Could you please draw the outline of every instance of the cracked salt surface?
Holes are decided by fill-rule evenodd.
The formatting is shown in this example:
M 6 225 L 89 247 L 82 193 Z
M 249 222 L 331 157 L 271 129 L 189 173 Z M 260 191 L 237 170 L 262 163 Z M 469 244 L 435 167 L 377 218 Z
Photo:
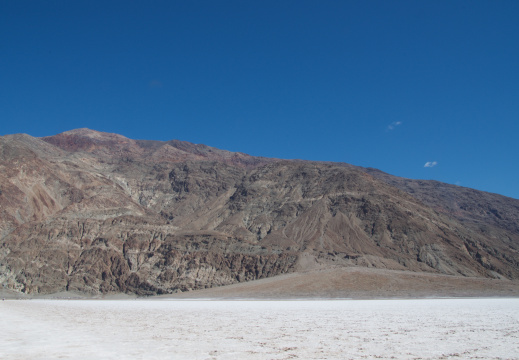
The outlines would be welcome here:
M 423 299 L 419 300 L 346 300 L 318 301 L 168 301 L 28 300 L 13 300 L 0 302 L 0 318 L 3 322 L 0 337 L 0 359 L 251 359 L 519 359 L 519 299 Z

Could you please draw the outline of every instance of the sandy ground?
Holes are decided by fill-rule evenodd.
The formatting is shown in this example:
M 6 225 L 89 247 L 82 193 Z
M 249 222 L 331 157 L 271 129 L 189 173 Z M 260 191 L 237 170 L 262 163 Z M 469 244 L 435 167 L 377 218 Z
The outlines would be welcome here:
M 482 278 L 475 278 L 427 273 L 356 267 L 339 267 L 286 274 L 259 280 L 231 285 L 170 295 L 158 296 L 163 298 L 195 299 L 199 298 L 238 299 L 255 298 L 275 300 L 297 298 L 314 299 L 318 298 L 331 299 L 362 299 L 417 298 L 465 297 L 519 297 L 519 281 L 501 280 Z
M 359 267 L 325 267 L 317 269 L 289 273 L 268 278 L 225 286 L 153 297 L 160 299 L 203 299 L 207 298 L 224 300 L 231 299 L 261 299 L 266 300 L 309 299 L 377 299 L 400 298 L 487 297 L 519 297 L 519 280 L 494 279 L 444 275 L 440 274 Z M 68 292 L 49 294 L 34 294 L 28 295 L 6 289 L 0 288 L 0 298 L 11 299 L 91 299 L 124 300 L 134 299 L 138 296 L 118 293 L 106 294 L 87 294 Z
M 519 359 L 519 299 L 423 299 L 419 300 L 339 300 L 317 301 L 259 301 L 153 300 L 8 300 L 0 302 L 0 315 L 2 326 L 0 337 L 0 359 L 262 359 Z

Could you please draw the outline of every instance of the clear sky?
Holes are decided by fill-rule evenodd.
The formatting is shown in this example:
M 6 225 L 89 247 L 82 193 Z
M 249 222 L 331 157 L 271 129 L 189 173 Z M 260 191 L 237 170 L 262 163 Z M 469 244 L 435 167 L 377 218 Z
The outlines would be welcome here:
M 260 156 L 343 162 L 379 169 L 398 176 L 442 181 L 519 198 L 519 1 L 437 0 L 383 1 L 302 1 L 193 0 L 185 1 L 31 1 L 0 1 L 0 135 L 16 133 L 44 136 L 82 127 L 121 134 L 131 138 L 161 140 L 178 139 Z

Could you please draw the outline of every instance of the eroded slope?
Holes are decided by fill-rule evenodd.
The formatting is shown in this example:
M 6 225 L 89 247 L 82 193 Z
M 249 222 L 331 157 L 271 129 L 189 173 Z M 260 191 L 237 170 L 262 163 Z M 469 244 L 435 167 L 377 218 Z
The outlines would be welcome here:
M 264 278 L 284 273 L 312 269 L 356 266 L 477 277 L 518 279 L 519 275 L 518 253 L 519 235 L 512 223 L 517 216 L 512 205 L 506 210 L 510 213 L 501 223 L 476 212 L 472 215 L 482 226 L 477 227 L 456 215 L 449 202 L 440 196 L 432 203 L 426 189 L 432 184 L 417 185 L 423 196 L 359 168 L 339 164 L 258 158 L 179 141 L 161 142 L 132 140 L 119 135 L 81 129 L 41 139 L 21 134 L 0 138 L 0 195 L 1 215 L 0 280 L 5 287 L 28 293 L 48 293 L 70 290 L 94 293 L 122 292 L 151 295 L 211 287 Z M 476 191 L 491 205 L 503 200 Z M 465 194 L 449 189 L 461 200 Z

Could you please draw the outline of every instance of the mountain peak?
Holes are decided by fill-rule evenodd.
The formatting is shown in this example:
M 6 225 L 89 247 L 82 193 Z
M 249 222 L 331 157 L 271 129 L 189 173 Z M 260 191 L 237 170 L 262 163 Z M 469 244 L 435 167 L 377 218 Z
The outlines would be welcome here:
M 29 293 L 49 293 L 69 290 L 94 294 L 122 292 L 143 295 L 162 294 L 230 284 L 294 272 L 336 268 L 361 267 L 457 276 L 519 280 L 519 200 L 433 182 L 397 178 L 382 172 L 334 163 L 260 158 L 176 140 L 166 141 L 132 140 L 120 135 L 85 129 L 77 129 L 41 139 L 20 135 L 0 140 L 0 236 L 4 250 L 0 251 L 0 283 L 4 288 Z
M 63 135 L 68 136 L 74 136 L 87 137 L 93 139 L 100 140 L 117 138 L 121 138 L 128 139 L 128 138 L 118 134 L 98 131 L 87 128 L 79 128 L 77 129 L 69 130 L 55 136 Z
M 113 158 L 139 160 L 152 158 L 156 161 L 174 163 L 182 161 L 194 160 L 222 161 L 226 163 L 249 168 L 254 167 L 277 160 L 251 156 L 246 154 L 217 149 L 203 144 L 194 144 L 189 142 L 177 140 L 164 141 L 144 140 L 134 140 L 118 134 L 103 132 L 85 128 L 71 130 L 52 136 L 40 138 L 45 142 L 53 145 L 63 150 L 71 152 L 86 152 L 103 157 L 108 161 Z
M 85 128 L 81 128 L 68 131 L 52 136 L 41 138 L 43 140 L 64 150 L 73 152 L 78 151 L 94 152 L 103 151 L 112 151 L 123 148 L 134 146 L 135 141 L 118 134 L 102 132 Z

